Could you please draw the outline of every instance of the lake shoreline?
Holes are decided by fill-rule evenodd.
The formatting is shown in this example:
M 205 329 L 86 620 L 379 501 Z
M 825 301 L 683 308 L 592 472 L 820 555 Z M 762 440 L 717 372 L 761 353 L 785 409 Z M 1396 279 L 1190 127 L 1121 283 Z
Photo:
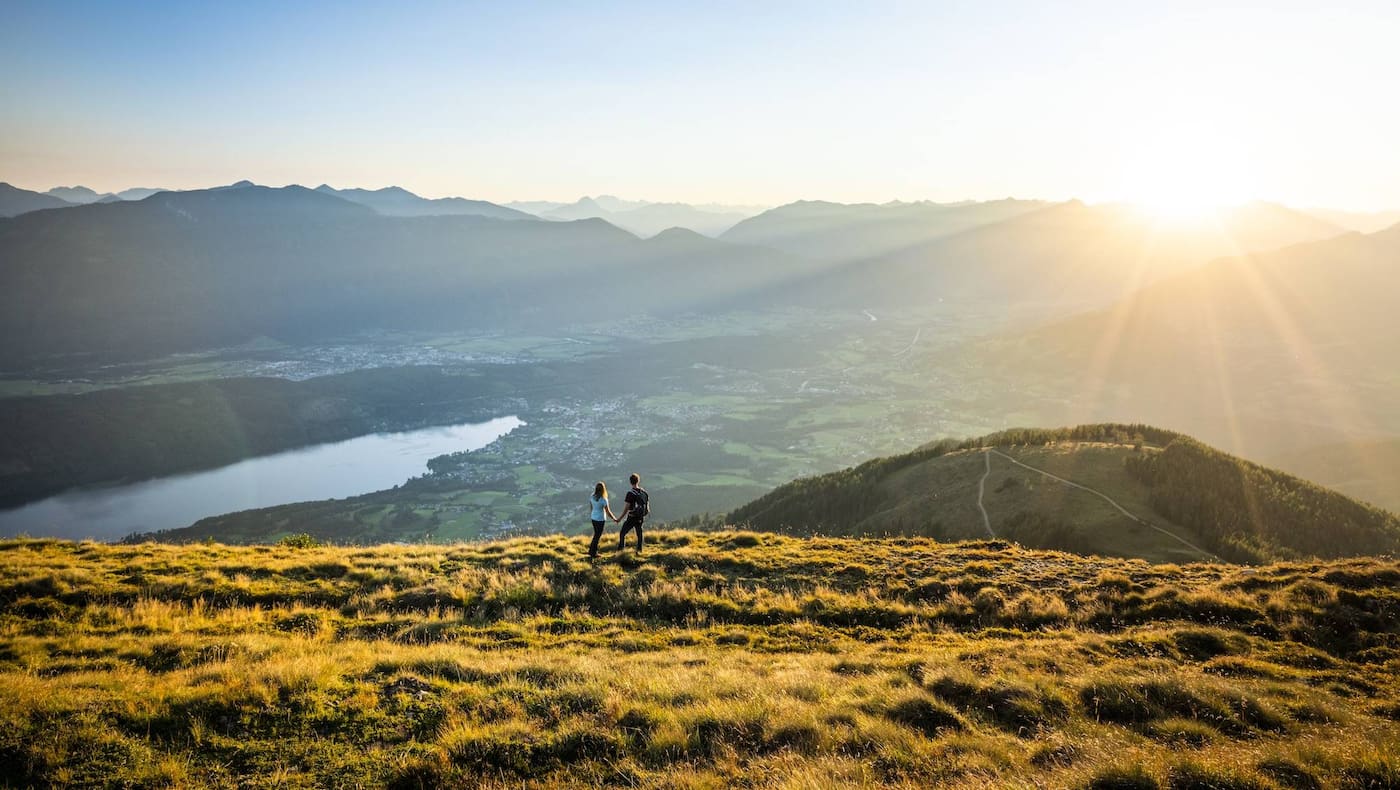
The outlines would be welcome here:
M 375 433 L 248 458 L 210 469 L 158 477 L 131 483 L 79 488 L 0 512 L 0 534 L 119 541 L 133 534 L 144 534 L 185 527 L 207 517 L 303 501 L 346 498 L 398 485 L 428 471 L 427 462 L 432 458 L 456 452 L 478 450 L 525 424 L 518 416 L 510 415 L 483 421 L 402 431 Z

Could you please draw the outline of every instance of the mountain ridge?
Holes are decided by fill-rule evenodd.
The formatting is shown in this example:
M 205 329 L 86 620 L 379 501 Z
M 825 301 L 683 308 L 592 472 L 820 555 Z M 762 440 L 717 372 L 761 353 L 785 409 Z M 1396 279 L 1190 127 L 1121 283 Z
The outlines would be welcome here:
M 70 207 L 74 204 L 55 196 L 24 189 L 5 182 L 0 182 L 0 219 L 18 216 L 35 211 Z
M 321 183 L 315 190 L 370 207 L 386 216 L 476 215 L 501 219 L 524 220 L 536 220 L 531 214 L 486 201 L 454 197 L 432 199 L 424 198 L 402 187 L 390 186 L 374 190 L 358 188 L 337 189 Z
M 546 208 L 540 203 L 539 217 L 552 220 L 572 220 L 588 218 L 600 218 L 642 237 L 649 237 L 672 227 L 683 227 L 706 236 L 717 237 L 748 215 L 737 211 L 713 211 L 682 203 L 625 201 L 605 195 L 596 197 L 584 196 L 574 203 L 557 205 Z
M 649 260 L 657 248 L 601 219 L 560 222 L 506 220 L 476 215 L 391 217 L 336 195 L 296 186 L 278 188 L 237 184 L 215 189 L 158 193 L 143 200 L 72 207 L 60 212 L 34 212 L 0 221 L 0 256 L 14 263 L 0 271 L 0 355 L 16 363 L 54 353 L 149 353 L 241 341 L 254 336 L 303 337 L 372 327 L 522 325 L 554 327 L 586 317 L 586 308 L 575 296 L 602 276 L 632 279 L 653 293 L 648 309 L 663 311 L 731 300 L 801 268 L 803 263 L 781 253 L 698 237 L 686 240 L 684 254 Z

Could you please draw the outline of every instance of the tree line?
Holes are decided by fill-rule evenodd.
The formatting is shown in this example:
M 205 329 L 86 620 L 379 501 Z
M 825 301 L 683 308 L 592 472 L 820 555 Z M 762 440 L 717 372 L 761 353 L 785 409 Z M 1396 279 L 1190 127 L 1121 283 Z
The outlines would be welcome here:
M 1151 507 L 1165 518 L 1194 530 L 1211 549 L 1224 558 L 1241 562 L 1259 562 L 1307 556 L 1330 558 L 1352 555 L 1390 553 L 1400 549 L 1400 520 L 1389 513 L 1301 479 L 1227 454 L 1184 436 L 1169 443 L 1162 452 L 1129 456 L 1124 463 L 1129 474 L 1149 487 Z

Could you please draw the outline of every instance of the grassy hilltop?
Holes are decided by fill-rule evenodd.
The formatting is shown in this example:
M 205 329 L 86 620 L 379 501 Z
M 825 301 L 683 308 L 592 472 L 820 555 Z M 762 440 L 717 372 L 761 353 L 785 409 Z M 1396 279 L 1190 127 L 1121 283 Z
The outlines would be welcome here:
M 1053 429 L 1014 429 L 968 440 L 943 440 L 908 453 L 873 460 L 842 471 L 792 481 L 729 513 L 730 522 L 766 531 L 850 535 L 926 535 L 943 541 L 993 536 L 1033 547 L 1173 562 L 1226 559 L 1234 562 L 1261 563 L 1289 559 L 1387 554 L 1400 552 L 1400 517 L 1302 479 L 1217 450 L 1183 434 L 1146 425 L 1106 423 Z
M 1381 788 L 1400 786 L 1400 561 L 1376 558 L 1278 563 L 1253 569 L 1223 564 L 1163 565 L 1022 549 L 995 541 L 942 544 L 926 538 L 865 539 L 674 531 L 657 533 L 643 560 L 610 554 L 592 565 L 579 538 L 553 537 L 478 544 L 352 547 L 104 544 L 25 539 L 0 543 L 0 774 L 10 786 L 532 787 L 568 784 L 661 787 L 961 787 Z

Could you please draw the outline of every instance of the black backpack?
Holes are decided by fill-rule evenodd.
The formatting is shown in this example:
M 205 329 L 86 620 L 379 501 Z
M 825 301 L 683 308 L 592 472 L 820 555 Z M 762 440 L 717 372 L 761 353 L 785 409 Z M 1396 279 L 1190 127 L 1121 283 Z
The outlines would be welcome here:
M 639 521 L 649 516 L 649 493 L 639 487 L 631 490 L 636 496 L 636 500 L 633 504 L 628 516 L 629 520 L 634 519 Z

